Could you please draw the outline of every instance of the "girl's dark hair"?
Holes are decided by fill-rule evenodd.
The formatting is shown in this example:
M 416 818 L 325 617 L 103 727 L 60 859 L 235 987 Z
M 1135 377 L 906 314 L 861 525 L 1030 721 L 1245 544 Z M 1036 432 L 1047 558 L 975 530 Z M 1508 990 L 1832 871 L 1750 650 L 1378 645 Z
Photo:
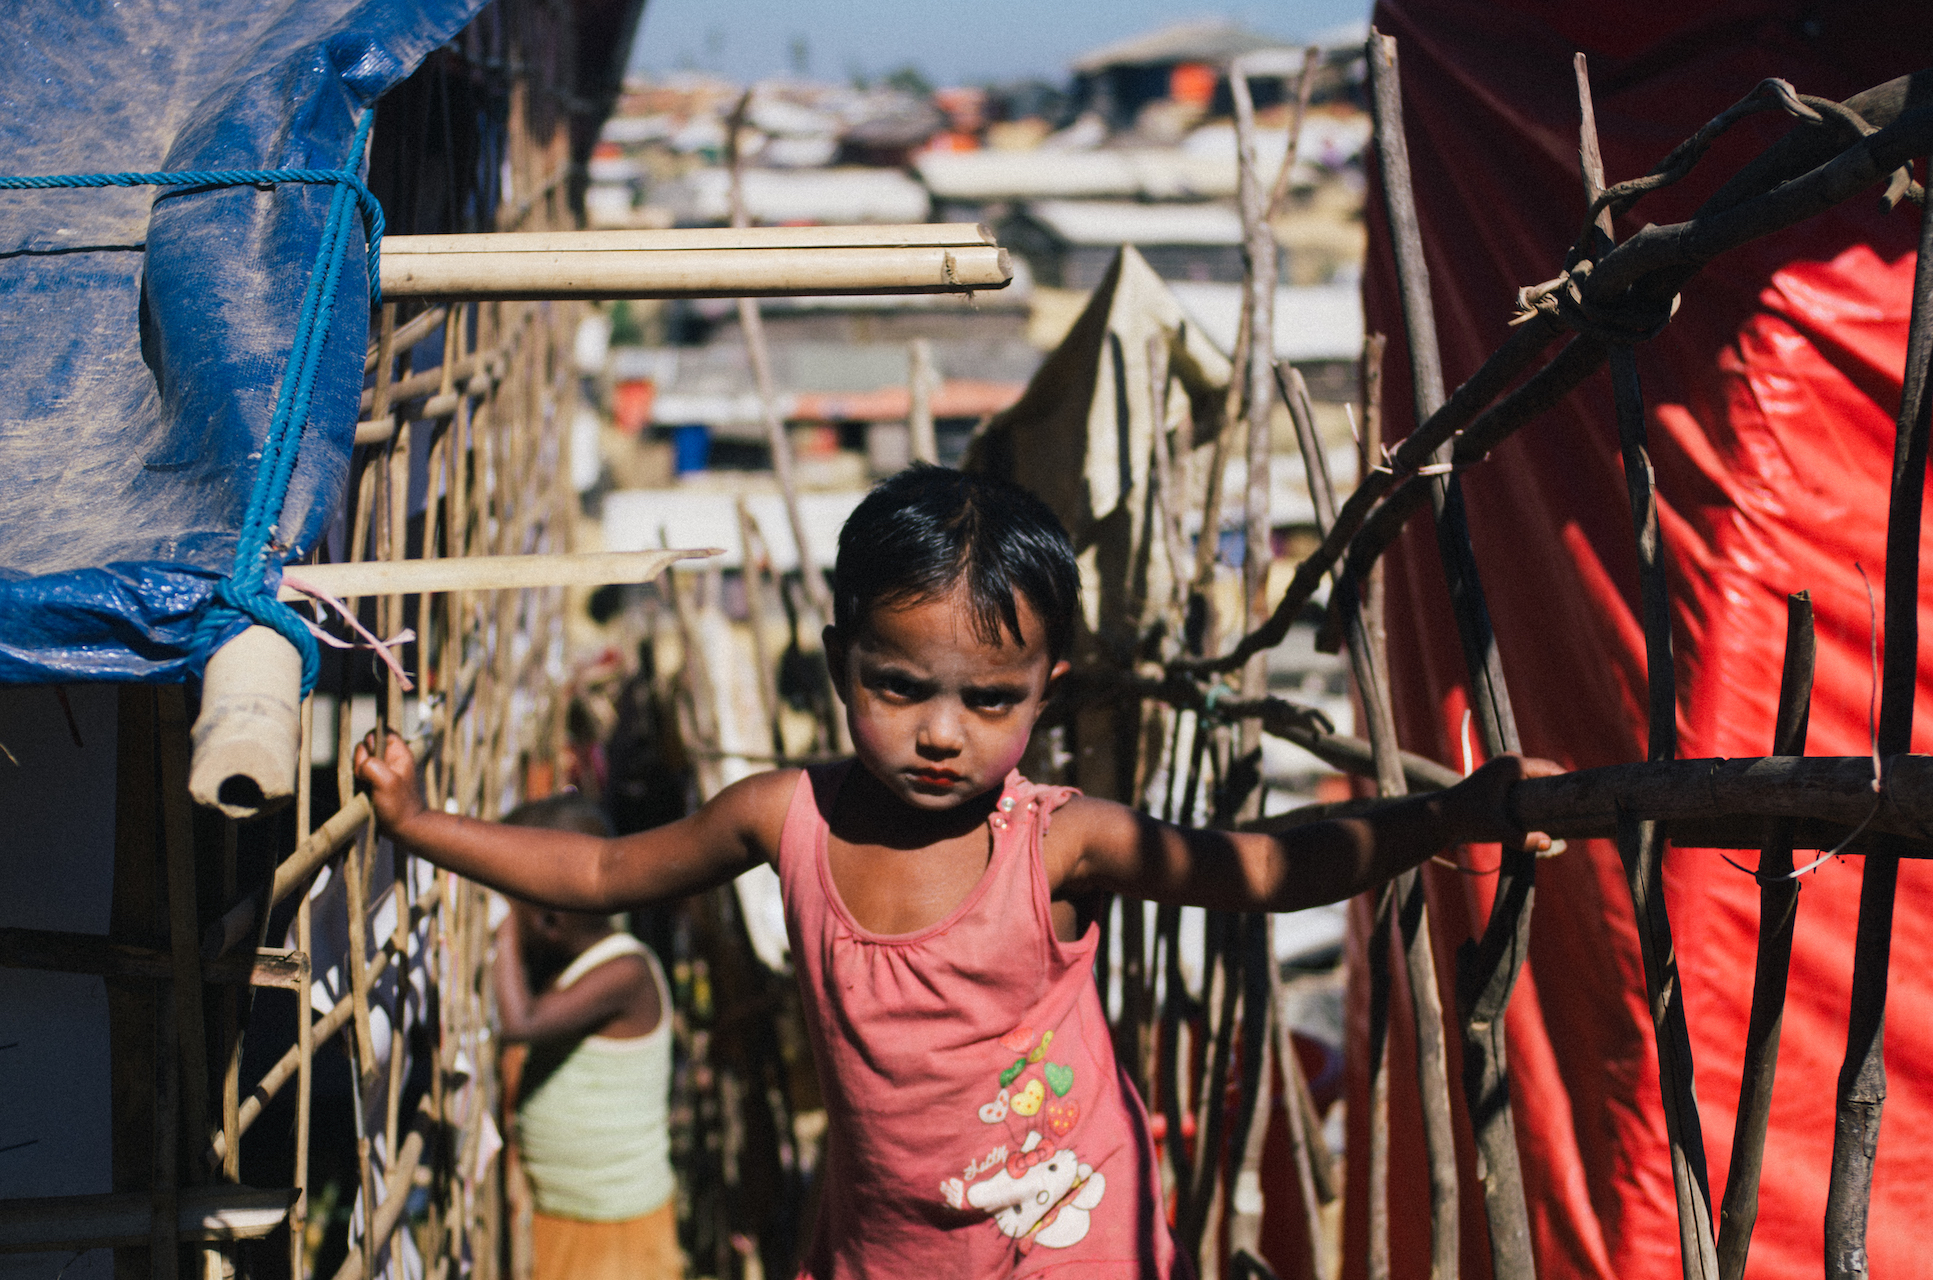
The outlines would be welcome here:
M 1009 481 L 918 463 L 877 485 L 855 509 L 841 531 L 834 586 L 835 626 L 852 635 L 876 606 L 915 603 L 939 597 L 964 580 L 980 640 L 1003 642 L 1003 627 L 1018 643 L 1022 638 L 1014 596 L 1024 594 L 1044 625 L 1050 664 L 1064 656 L 1071 645 L 1079 599 L 1079 575 L 1071 542 L 1055 514 L 1035 495 Z

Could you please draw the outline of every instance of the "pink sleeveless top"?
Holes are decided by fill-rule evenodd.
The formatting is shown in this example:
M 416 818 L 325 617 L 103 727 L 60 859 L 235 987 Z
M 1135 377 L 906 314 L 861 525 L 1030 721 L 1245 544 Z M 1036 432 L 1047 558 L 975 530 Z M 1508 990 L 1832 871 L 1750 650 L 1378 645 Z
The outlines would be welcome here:
M 1159 1176 L 1144 1107 L 1116 1063 L 1092 971 L 1098 928 L 1071 945 L 1054 937 L 1041 843 L 1052 812 L 1076 793 L 1010 776 L 991 818 L 992 858 L 979 883 L 945 919 L 915 933 L 882 937 L 859 926 L 840 899 L 830 873 L 828 816 L 851 763 L 811 769 L 801 779 L 783 829 L 778 857 L 788 929 L 829 1122 L 819 1221 L 801 1275 L 813 1277 L 994 1277 L 1042 1275 L 1169 1278 L 1180 1273 L 1159 1196 Z

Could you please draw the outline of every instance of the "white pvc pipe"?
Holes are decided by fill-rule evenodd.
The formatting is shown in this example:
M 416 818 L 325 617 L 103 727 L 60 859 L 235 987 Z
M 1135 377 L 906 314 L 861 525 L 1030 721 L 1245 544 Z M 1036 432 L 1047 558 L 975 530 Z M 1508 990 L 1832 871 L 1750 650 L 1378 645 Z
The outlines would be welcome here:
M 236 819 L 251 819 L 278 808 L 294 796 L 299 745 L 301 657 L 292 645 L 274 630 L 255 624 L 216 651 L 205 666 L 201 711 L 193 727 L 189 787 L 194 800 Z

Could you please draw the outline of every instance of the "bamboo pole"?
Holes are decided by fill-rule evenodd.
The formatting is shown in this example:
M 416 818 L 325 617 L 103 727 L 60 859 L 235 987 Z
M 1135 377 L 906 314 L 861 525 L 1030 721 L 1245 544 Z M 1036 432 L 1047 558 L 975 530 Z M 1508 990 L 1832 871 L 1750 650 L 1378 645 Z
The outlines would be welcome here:
M 399 257 L 434 256 L 440 257 L 493 256 L 501 254 L 600 253 L 608 255 L 855 248 L 996 247 L 994 233 L 983 223 L 939 223 L 772 226 L 739 225 L 703 228 L 539 231 L 385 236 L 383 248 Z M 429 329 L 410 335 L 418 341 Z M 385 277 L 385 296 L 391 286 Z
M 1865 857 L 1855 948 L 1847 1048 L 1838 1081 L 1832 1166 L 1825 1223 L 1826 1276 L 1831 1280 L 1864 1280 L 1869 1271 L 1865 1243 L 1875 1153 L 1886 1093 L 1883 1047 L 1898 856 L 1883 848 Z M 1923 213 L 1912 310 L 1897 427 L 1886 543 L 1884 661 L 1875 754 L 1885 758 L 1910 749 L 1918 673 L 1919 547 L 1933 397 L 1928 390 L 1929 360 L 1933 360 L 1933 218 Z
M 931 400 L 939 380 L 933 362 L 931 342 L 924 338 L 915 338 L 908 344 L 909 360 L 909 411 L 908 424 L 911 458 L 915 461 L 936 465 L 939 460 Z
M 309 965 L 305 965 L 297 987 L 296 1025 L 297 1087 L 294 1124 L 293 1199 L 289 1213 L 289 1274 L 292 1280 L 306 1280 L 303 1268 L 308 1207 L 307 1193 L 311 1112 L 313 1088 L 312 979 Z M 313 695 L 303 702 L 296 813 L 298 840 L 307 836 L 312 816 L 312 754 L 314 702 Z M 313 909 L 306 893 L 298 904 L 295 926 L 297 950 L 306 957 L 313 957 Z M 239 1102 L 232 1134 L 238 1144 L 242 1131 Z
M 241 1060 L 240 992 L 231 986 L 222 992 L 222 1024 L 221 1041 L 226 1057 L 223 1068 L 221 1128 L 230 1151 L 221 1162 L 222 1180 L 232 1183 L 239 1182 L 239 1150 L 236 1115 L 239 1104 L 239 1087 Z M 237 886 L 237 834 L 234 822 L 226 820 L 223 824 L 222 892 L 224 900 L 234 897 Z M 298 749 L 304 744 L 298 732 Z
M 351 1252 L 335 1274 L 335 1280 L 355 1280 L 376 1275 L 373 1257 L 386 1246 L 403 1220 L 403 1213 L 426 1143 L 426 1136 L 432 1122 L 427 1110 L 428 1100 L 426 1095 L 399 1150 L 393 1152 L 383 1180 L 380 1200 L 366 1198 L 363 1249 Z M 374 1184 L 368 1181 L 365 1163 L 365 1188 L 373 1192 Z
M 86 1195 L 31 1197 L 0 1200 L 0 1255 L 60 1251 L 82 1252 L 150 1243 L 154 1238 L 154 1198 L 144 1191 Z M 258 1238 L 270 1234 L 287 1216 L 287 1191 L 216 1186 L 183 1190 L 176 1201 L 171 1231 L 162 1228 L 171 1242 L 227 1242 Z
M 1758 1209 L 1758 1190 L 1775 1076 L 1796 917 L 1798 886 L 1794 879 L 1790 824 L 1779 824 L 1773 839 L 1763 850 L 1757 876 L 1760 886 L 1760 919 L 1753 991 L 1729 1170 L 1721 1204 L 1717 1256 L 1721 1280 L 1742 1280 Z M 1803 755 L 1808 724 L 1815 649 L 1811 601 L 1805 591 L 1788 596 L 1785 655 L 1772 744 L 1774 755 Z
M 388 350 L 407 351 L 443 326 L 450 310 L 447 306 L 437 306 L 418 314 L 390 331 Z M 375 370 L 385 353 L 380 327 L 377 339 L 371 343 L 365 359 L 365 375 Z
M 700 248 L 650 251 L 540 250 L 503 246 L 492 252 L 412 252 L 408 236 L 383 241 L 381 269 L 385 297 L 403 298 L 527 300 L 740 297 L 911 294 L 966 294 L 1004 289 L 1014 277 L 1008 250 L 989 244 L 773 248 Z
M 264 1074 L 238 1108 L 237 1129 L 244 1135 L 255 1122 L 264 1107 L 277 1096 L 292 1078 L 298 1080 L 298 1093 L 304 1061 L 313 1069 L 312 1054 L 304 1055 L 298 1031 L 298 1043 L 292 1046 Z M 343 1030 L 353 1017 L 354 999 L 352 995 L 344 995 L 321 1018 L 314 1018 L 308 1034 L 311 1045 L 325 1044 Z M 392 943 L 386 942 L 370 961 L 369 982 L 378 982 L 396 957 Z M 434 896 L 433 892 L 421 895 L 412 906 L 412 921 L 421 920 Z M 222 1136 L 218 1134 L 208 1149 L 216 1160 L 225 1158 L 226 1148 Z
M 365 824 L 340 865 L 340 871 L 344 878 L 347 913 L 348 964 L 354 1025 L 352 1074 L 357 1077 L 359 1088 L 372 1080 L 377 1067 L 368 999 L 370 989 L 368 945 L 369 931 L 368 875 L 366 867 L 373 857 L 374 835 L 373 824 Z
M 231 818 L 254 818 L 280 807 L 294 796 L 295 748 L 299 717 L 301 660 L 293 646 L 273 629 L 257 624 L 249 626 L 211 655 L 205 667 L 202 704 L 191 735 L 194 745 L 186 784 L 194 800 Z
M 293 580 L 346 600 L 354 596 L 396 596 L 446 592 L 497 591 L 560 586 L 598 586 L 613 583 L 649 582 L 673 562 L 708 558 L 722 553 L 717 549 L 515 555 L 487 555 L 416 560 L 356 561 L 337 564 L 293 566 L 284 576 L 285 584 Z M 301 600 L 304 593 L 286 584 L 278 594 L 283 601 Z

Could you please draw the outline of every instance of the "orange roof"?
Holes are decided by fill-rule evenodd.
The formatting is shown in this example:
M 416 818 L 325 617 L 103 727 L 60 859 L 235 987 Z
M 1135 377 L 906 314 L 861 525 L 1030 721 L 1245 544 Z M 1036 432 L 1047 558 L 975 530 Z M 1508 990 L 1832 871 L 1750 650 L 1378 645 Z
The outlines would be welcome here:
M 803 392 L 796 394 L 789 417 L 795 420 L 826 421 L 904 421 L 910 415 L 910 391 L 905 386 L 891 386 L 863 392 Z M 932 412 L 936 418 L 978 418 L 1008 408 L 1019 399 L 1025 388 L 1025 383 L 949 379 L 942 383 L 933 395 Z

